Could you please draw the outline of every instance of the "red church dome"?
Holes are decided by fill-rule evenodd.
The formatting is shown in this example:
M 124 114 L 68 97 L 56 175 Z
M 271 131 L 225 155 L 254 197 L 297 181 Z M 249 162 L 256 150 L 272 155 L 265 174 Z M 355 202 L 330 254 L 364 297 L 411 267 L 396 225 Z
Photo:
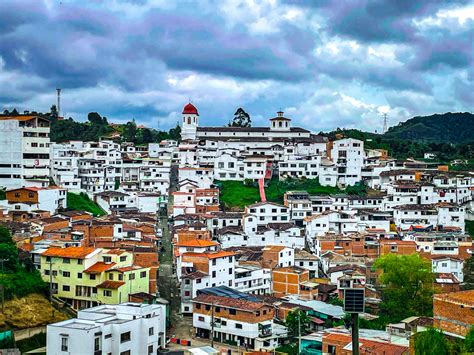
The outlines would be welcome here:
M 188 104 L 184 106 L 182 114 L 192 114 L 199 115 L 197 109 L 193 104 L 189 103 Z

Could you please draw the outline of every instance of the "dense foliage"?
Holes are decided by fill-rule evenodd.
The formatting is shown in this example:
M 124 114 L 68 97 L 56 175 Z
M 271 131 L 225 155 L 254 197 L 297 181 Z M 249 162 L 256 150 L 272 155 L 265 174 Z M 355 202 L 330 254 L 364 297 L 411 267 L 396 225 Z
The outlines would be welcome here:
M 302 335 L 306 335 L 309 331 L 310 320 L 308 316 L 303 310 L 297 309 L 297 310 L 289 312 L 287 316 L 285 321 L 285 325 L 287 328 L 289 337 L 294 338 L 301 334 Z
M 6 299 L 10 299 L 16 296 L 19 297 L 25 296 L 32 293 L 45 291 L 45 283 L 43 282 L 39 273 L 31 264 L 30 259 L 24 260 L 20 260 L 17 248 L 11 236 L 10 230 L 0 225 L 0 255 L 2 260 L 0 274 L 0 284 L 2 284 L 4 288 L 4 294 Z
M 380 306 L 380 315 L 387 318 L 391 322 L 397 322 L 410 316 L 431 316 L 433 309 L 433 296 L 434 292 L 433 287 L 434 276 L 430 262 L 422 258 L 417 254 L 407 255 L 402 255 L 389 254 L 377 259 L 374 265 L 381 273 L 379 277 L 379 282 L 381 286 L 382 298 L 382 302 Z
M 415 355 L 426 355 L 437 354 L 442 355 L 447 354 L 451 355 L 464 354 L 474 354 L 474 327 L 471 328 L 464 340 L 459 339 L 452 337 L 447 337 L 440 331 L 431 327 L 425 331 L 419 332 L 414 335 L 414 351 Z
M 474 142 L 474 130 L 471 128 L 474 127 L 474 115 L 468 112 L 460 113 L 453 113 L 449 112 L 442 114 L 436 114 L 429 116 L 417 116 L 390 128 L 384 136 L 391 138 L 402 139 L 415 141 L 453 143 L 455 144 L 466 143 L 470 143 Z
M 463 271 L 464 277 L 464 281 L 462 285 L 463 290 L 474 290 L 474 257 L 471 256 L 470 258 L 464 261 Z
M 87 194 L 83 193 L 77 194 L 71 192 L 67 192 L 67 208 L 70 210 L 74 210 L 90 212 L 95 216 L 101 216 L 105 214 L 105 211 L 98 205 L 89 198 Z

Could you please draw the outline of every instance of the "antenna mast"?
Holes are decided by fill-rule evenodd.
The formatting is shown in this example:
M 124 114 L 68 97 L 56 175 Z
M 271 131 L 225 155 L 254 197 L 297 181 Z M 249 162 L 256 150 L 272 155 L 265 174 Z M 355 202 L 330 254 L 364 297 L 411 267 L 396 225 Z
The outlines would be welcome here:
M 57 93 L 57 109 L 58 119 L 60 116 L 60 99 L 61 89 L 59 88 L 56 89 Z
M 388 128 L 387 127 L 388 118 L 387 117 L 387 113 L 383 113 L 383 134 L 385 134 Z

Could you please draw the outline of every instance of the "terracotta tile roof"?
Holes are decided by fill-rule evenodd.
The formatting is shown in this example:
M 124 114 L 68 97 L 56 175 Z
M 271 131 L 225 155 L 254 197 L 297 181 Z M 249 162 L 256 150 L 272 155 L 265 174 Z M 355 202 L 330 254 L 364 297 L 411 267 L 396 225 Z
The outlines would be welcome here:
M 217 296 L 213 295 L 202 294 L 192 299 L 193 303 L 214 304 L 215 306 L 219 306 L 238 309 L 244 311 L 248 312 L 252 312 L 257 310 L 267 305 L 262 302 L 255 302 L 242 299 L 239 299 L 228 297 Z
M 55 247 L 51 247 L 40 255 L 44 256 L 57 257 L 76 259 L 83 259 L 96 250 L 96 248 L 90 247 L 69 247 L 65 248 Z
M 204 247 L 215 246 L 219 245 L 219 243 L 214 241 L 202 240 L 190 240 L 188 241 L 184 241 L 176 244 L 176 246 L 181 247 Z
M 117 249 L 109 249 L 111 250 L 107 250 L 104 254 L 113 255 L 121 255 L 126 252 L 125 250 Z
M 117 263 L 109 263 L 101 262 L 97 262 L 82 272 L 92 274 L 99 274 L 113 267 Z
M 107 280 L 97 286 L 97 288 L 110 289 L 117 289 L 126 284 L 122 281 L 117 281 Z
M 0 116 L 0 120 L 10 120 L 27 121 L 40 116 L 38 115 L 20 115 L 18 116 Z
M 438 294 L 434 295 L 434 299 L 448 302 L 460 304 L 467 305 L 474 307 L 474 290 L 469 290 L 465 291 L 454 292 L 443 294 Z
M 131 265 L 133 266 L 127 266 L 118 268 L 114 268 L 114 269 L 108 271 L 116 271 L 122 273 L 136 270 L 143 269 L 143 267 L 136 265 Z

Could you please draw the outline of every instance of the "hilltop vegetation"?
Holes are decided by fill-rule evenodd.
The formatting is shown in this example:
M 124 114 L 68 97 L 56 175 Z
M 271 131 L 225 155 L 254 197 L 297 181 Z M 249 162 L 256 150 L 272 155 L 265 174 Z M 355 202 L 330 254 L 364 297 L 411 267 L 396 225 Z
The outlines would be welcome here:
M 422 117 L 416 117 L 390 128 L 386 134 L 378 134 L 352 129 L 340 129 L 327 133 L 319 133 L 332 139 L 342 136 L 365 141 L 365 147 L 371 149 L 386 149 L 392 157 L 403 159 L 411 157 L 421 159 L 426 152 L 436 153 L 436 161 L 444 163 L 454 159 L 464 159 L 469 161 L 474 158 L 474 119 L 474 115 L 469 113 L 446 113 Z M 473 165 L 469 163 L 462 167 L 468 169 Z
M 102 138 L 112 137 L 117 133 L 119 136 L 118 140 L 122 142 L 132 142 L 138 145 L 145 145 L 149 143 L 159 142 L 167 139 L 180 140 L 181 129 L 179 125 L 167 131 L 163 131 L 145 127 L 138 126 L 133 119 L 125 124 L 110 125 L 106 116 L 102 116 L 96 112 L 89 112 L 87 122 L 83 122 L 75 121 L 71 116 L 67 119 L 58 119 L 58 114 L 55 104 L 48 113 L 30 112 L 32 114 L 37 114 L 47 117 L 51 122 L 50 140 L 54 142 L 61 142 L 73 140 L 90 141 L 98 141 Z M 11 111 L 5 110 L 2 115 L 19 115 L 18 111 L 14 109 Z
M 450 112 L 442 114 L 436 114 L 429 116 L 417 116 L 390 128 L 384 136 L 388 138 L 392 138 L 408 140 L 415 140 L 424 142 L 445 143 L 451 143 L 455 144 L 470 143 L 474 142 L 474 115 L 468 112 L 460 113 L 453 113 Z

